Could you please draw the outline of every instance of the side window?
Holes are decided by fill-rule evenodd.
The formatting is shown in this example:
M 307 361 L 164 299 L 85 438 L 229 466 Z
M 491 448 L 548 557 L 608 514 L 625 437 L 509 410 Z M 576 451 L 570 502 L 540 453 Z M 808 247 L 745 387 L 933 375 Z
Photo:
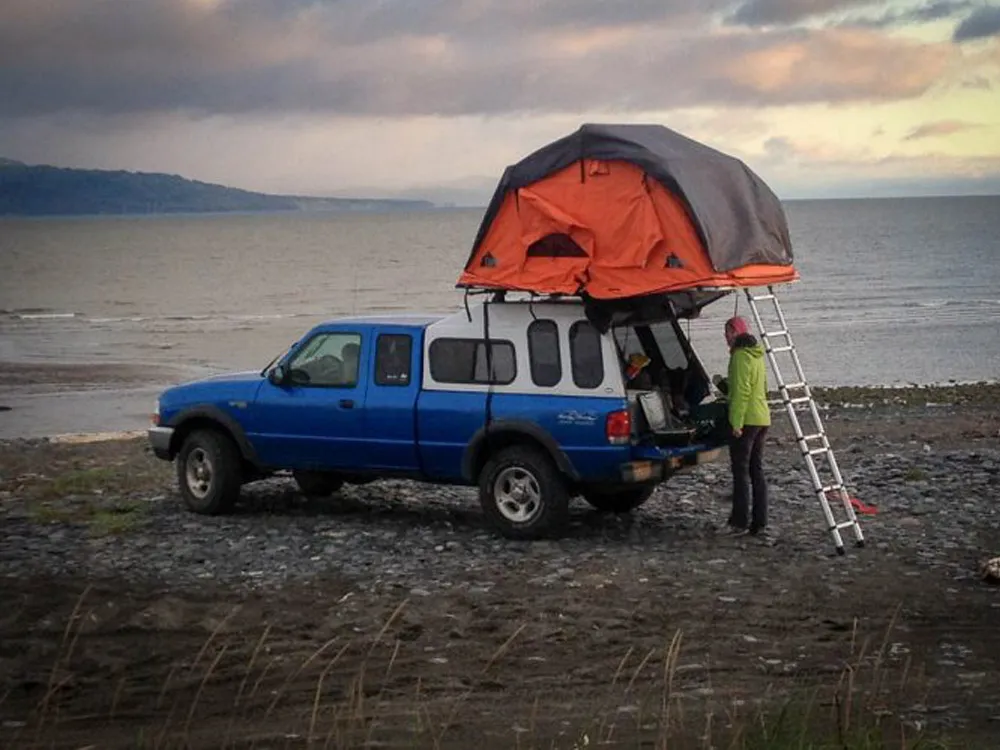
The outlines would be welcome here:
M 407 386 L 410 382 L 412 339 L 410 335 L 396 334 L 383 334 L 378 337 L 376 347 L 375 384 L 383 386 Z
M 485 340 L 465 339 L 441 339 L 432 341 L 429 351 L 429 362 L 432 379 L 440 383 L 465 384 L 472 383 L 506 385 L 512 382 L 516 376 L 515 352 L 512 342 L 491 339 L 491 350 L 493 377 L 489 377 L 486 344 Z
M 361 336 L 353 333 L 321 333 L 312 338 L 293 358 L 289 364 L 289 376 L 294 384 L 321 387 L 353 387 L 357 384 L 360 361 Z
M 652 332 L 667 367 L 671 369 L 686 369 L 689 365 L 688 358 L 678 338 L 677 333 L 672 325 L 668 322 L 649 326 Z
M 647 355 L 637 333 L 632 327 L 618 327 L 614 329 L 614 335 L 623 361 L 627 362 L 633 354 Z
M 570 341 L 571 367 L 574 382 L 578 388 L 594 389 L 601 385 L 604 379 L 604 370 L 600 332 L 591 324 L 585 321 L 579 321 L 570 328 Z
M 536 320 L 530 324 L 527 331 L 531 376 L 534 384 L 541 387 L 551 387 L 556 385 L 562 380 L 562 369 L 559 343 L 558 326 L 553 320 Z

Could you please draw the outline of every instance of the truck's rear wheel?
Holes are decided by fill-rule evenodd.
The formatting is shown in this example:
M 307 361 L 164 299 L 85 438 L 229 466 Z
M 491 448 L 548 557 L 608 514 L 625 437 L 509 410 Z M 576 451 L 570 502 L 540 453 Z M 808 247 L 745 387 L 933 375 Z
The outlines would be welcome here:
M 294 471 L 293 476 L 301 492 L 308 497 L 327 497 L 338 491 L 344 483 L 339 477 L 325 472 L 305 471 Z
M 176 465 L 179 486 L 184 500 L 189 509 L 199 514 L 214 515 L 230 511 L 237 501 L 242 483 L 242 462 L 237 447 L 229 437 L 215 430 L 196 430 L 186 437 L 178 454 Z
M 638 487 L 632 487 L 616 490 L 586 490 L 582 493 L 585 500 L 593 507 L 602 511 L 622 514 L 630 512 L 645 503 L 655 491 L 655 487 L 649 486 L 642 486 Z
M 539 450 L 526 446 L 514 446 L 502 450 L 488 460 L 479 476 L 479 494 L 484 513 L 491 524 L 506 537 L 516 539 L 537 539 L 552 533 L 564 523 L 568 512 L 569 497 L 565 481 L 550 459 Z

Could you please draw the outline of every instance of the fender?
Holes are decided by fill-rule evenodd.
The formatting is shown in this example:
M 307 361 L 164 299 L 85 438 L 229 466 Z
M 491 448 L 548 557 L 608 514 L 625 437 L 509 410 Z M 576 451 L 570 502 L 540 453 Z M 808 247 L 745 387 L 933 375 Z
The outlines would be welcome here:
M 215 422 L 228 430 L 236 443 L 244 459 L 256 466 L 260 465 L 254 448 L 239 422 L 234 419 L 216 406 L 208 405 L 200 405 L 185 409 L 179 412 L 165 425 L 177 429 L 193 419 L 203 418 Z
M 532 438 L 543 446 L 560 471 L 575 481 L 579 480 L 579 474 L 553 437 L 537 424 L 528 421 L 512 420 L 493 420 L 488 428 L 484 425 L 474 434 L 464 452 L 462 462 L 462 475 L 467 481 L 474 482 L 473 468 L 489 437 L 500 434 L 519 434 Z

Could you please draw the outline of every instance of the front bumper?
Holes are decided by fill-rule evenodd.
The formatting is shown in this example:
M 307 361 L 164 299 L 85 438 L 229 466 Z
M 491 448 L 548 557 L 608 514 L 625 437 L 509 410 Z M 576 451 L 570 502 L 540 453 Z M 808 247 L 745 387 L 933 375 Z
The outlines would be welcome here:
M 165 460 L 172 460 L 170 446 L 174 430 L 172 427 L 155 426 L 148 429 L 147 436 L 154 455 L 158 458 Z
M 705 447 L 701 449 L 687 450 L 670 454 L 657 449 L 650 451 L 648 456 L 643 455 L 634 460 L 621 465 L 620 470 L 622 482 L 631 483 L 645 483 L 662 481 L 674 473 L 688 467 L 698 465 L 716 460 L 721 454 L 723 447 Z

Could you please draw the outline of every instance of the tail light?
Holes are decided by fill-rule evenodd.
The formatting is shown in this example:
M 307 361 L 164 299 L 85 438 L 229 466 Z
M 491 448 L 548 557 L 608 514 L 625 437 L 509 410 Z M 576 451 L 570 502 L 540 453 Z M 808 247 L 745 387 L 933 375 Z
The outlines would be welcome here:
M 606 421 L 606 436 L 609 443 L 615 445 L 624 445 L 629 443 L 631 438 L 632 424 L 630 411 L 626 410 L 613 412 L 608 414 Z

